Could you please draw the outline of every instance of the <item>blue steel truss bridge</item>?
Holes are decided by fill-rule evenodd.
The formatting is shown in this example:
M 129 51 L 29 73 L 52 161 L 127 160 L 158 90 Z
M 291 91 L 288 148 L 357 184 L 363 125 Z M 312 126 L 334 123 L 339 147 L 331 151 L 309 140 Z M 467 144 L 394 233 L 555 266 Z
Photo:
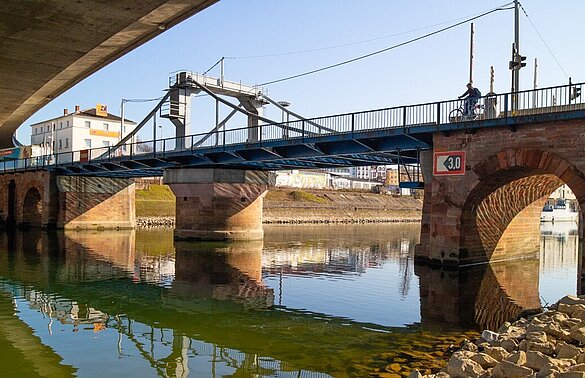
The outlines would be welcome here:
M 207 133 L 188 135 L 180 128 L 186 117 L 178 107 L 188 90 L 204 91 L 221 101 L 199 77 L 189 77 L 185 80 L 175 80 L 170 83 L 170 89 L 158 105 L 136 128 L 141 127 L 157 112 L 177 123 L 177 136 L 153 141 L 138 141 L 131 135 L 125 136 L 118 145 L 0 162 L 0 173 L 25 171 L 48 170 L 61 175 L 79 175 L 117 177 L 134 177 L 161 176 L 164 170 L 181 167 L 242 169 L 250 170 L 310 169 L 392 164 L 417 165 L 421 151 L 433 149 L 433 133 L 447 134 L 463 130 L 472 134 L 476 129 L 505 126 L 513 130 L 520 125 L 585 118 L 585 100 L 580 94 L 584 83 L 566 85 L 514 93 L 488 94 L 480 99 L 478 105 L 470 115 L 463 114 L 463 101 L 456 100 L 401 106 L 283 122 L 263 122 L 263 117 L 252 114 L 255 106 L 271 99 L 259 98 L 254 92 L 251 103 L 239 105 L 240 109 L 255 119 L 245 127 L 226 130 L 224 121 Z

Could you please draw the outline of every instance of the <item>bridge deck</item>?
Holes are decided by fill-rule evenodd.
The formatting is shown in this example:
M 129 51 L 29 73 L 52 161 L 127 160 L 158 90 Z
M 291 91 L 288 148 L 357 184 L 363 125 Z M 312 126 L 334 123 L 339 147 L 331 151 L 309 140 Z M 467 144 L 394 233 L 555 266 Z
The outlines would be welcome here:
M 85 175 L 119 177 L 158 176 L 165 169 L 174 167 L 227 168 L 265 170 L 319 168 L 406 163 L 417 163 L 418 151 L 432 148 L 432 133 L 506 126 L 513 130 L 520 125 L 585 118 L 585 101 L 578 95 L 584 83 L 528 91 L 481 97 L 476 113 L 470 116 L 462 115 L 462 101 L 448 101 L 365 111 L 282 123 L 259 125 L 259 141 L 247 142 L 249 128 L 230 129 L 184 137 L 126 144 L 121 148 L 108 147 L 86 150 L 87 161 L 81 161 L 81 151 L 77 151 L 42 157 L 34 157 L 0 165 L 0 173 L 28 170 L 52 170 L 64 175 Z

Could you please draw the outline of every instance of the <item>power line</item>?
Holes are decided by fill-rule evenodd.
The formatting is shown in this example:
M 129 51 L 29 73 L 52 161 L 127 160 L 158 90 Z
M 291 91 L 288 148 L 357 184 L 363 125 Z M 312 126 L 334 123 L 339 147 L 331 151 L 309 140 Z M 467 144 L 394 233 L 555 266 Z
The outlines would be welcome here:
M 143 99 L 122 99 L 123 102 L 142 103 L 147 102 L 159 101 L 160 100 L 165 96 L 162 96 L 157 98 Z
M 204 71 L 202 75 L 205 75 L 215 67 L 223 60 L 227 57 L 223 57 L 221 58 L 213 65 L 207 70 L 205 72 Z
M 233 60 L 253 59 L 295 55 L 306 53 L 315 52 L 362 44 L 407 34 L 435 27 L 475 16 L 482 13 L 476 13 L 471 15 L 465 16 L 435 24 L 393 34 L 381 36 L 379 37 L 351 42 L 340 44 L 317 48 L 293 51 L 268 54 L 243 56 L 227 56 L 222 58 Z M 214 68 L 219 63 L 219 61 L 206 71 L 207 72 Z M 509 4 L 507 4 L 502 6 L 503 7 Z
M 474 20 L 488 15 L 495 12 L 503 10 L 507 10 L 510 8 L 504 8 L 512 4 L 512 2 L 508 3 L 481 14 L 464 20 L 443 28 L 412 39 L 377 51 L 354 58 L 334 64 L 298 74 L 287 77 L 266 82 L 258 85 L 261 86 L 265 86 L 301 77 L 327 70 L 358 61 L 390 50 L 395 49 L 432 36 Z
M 568 78 L 569 76 L 564 69 L 554 54 L 551 49 L 542 36 L 531 19 L 528 15 L 525 9 L 521 3 L 519 3 L 526 17 L 527 18 L 541 40 L 559 67 L 566 77 Z

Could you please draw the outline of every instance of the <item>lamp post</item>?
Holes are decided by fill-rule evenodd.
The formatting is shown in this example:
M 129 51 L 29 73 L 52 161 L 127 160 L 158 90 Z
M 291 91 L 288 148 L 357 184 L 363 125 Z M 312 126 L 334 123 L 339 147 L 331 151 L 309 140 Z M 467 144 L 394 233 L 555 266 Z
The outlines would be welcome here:
M 286 107 L 290 106 L 290 102 L 284 101 L 280 101 L 276 103 L 282 107 L 282 114 L 283 134 L 283 139 L 289 138 L 288 131 L 289 113 L 285 111 Z M 286 120 L 286 128 L 284 125 Z

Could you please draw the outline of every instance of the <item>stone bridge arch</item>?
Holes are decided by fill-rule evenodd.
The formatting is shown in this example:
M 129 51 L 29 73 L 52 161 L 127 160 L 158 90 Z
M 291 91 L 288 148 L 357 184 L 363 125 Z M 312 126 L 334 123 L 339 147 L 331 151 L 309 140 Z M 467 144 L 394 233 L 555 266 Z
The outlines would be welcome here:
M 563 184 L 567 184 L 575 194 L 582 209 L 582 202 L 585 197 L 585 176 L 570 162 L 553 153 L 532 149 L 520 149 L 503 151 L 490 157 L 472 169 L 475 184 L 469 193 L 461 211 L 460 258 L 470 263 L 477 262 L 503 260 L 512 257 L 539 256 L 540 218 L 542 209 L 551 193 Z
M 20 178 L 17 189 L 17 225 L 27 227 L 39 227 L 46 226 L 48 221 L 49 209 L 48 187 L 49 183 L 48 179 L 44 176 L 22 175 Z
M 42 227 L 43 202 L 40 190 L 35 187 L 31 187 L 26 193 L 23 200 L 22 215 L 21 225 L 31 227 Z
M 416 256 L 419 261 L 428 259 L 432 263 L 459 266 L 483 262 L 491 262 L 513 258 L 537 257 L 539 252 L 539 230 L 542 207 L 552 192 L 564 183 L 574 192 L 581 210 L 580 220 L 585 206 L 585 175 L 578 167 L 583 157 L 568 158 L 544 149 L 518 147 L 514 148 L 503 148 L 494 153 L 475 151 L 467 163 L 465 176 L 454 177 L 430 177 L 431 185 L 426 184 L 423 211 L 423 226 L 421 232 L 421 244 L 417 249 Z

